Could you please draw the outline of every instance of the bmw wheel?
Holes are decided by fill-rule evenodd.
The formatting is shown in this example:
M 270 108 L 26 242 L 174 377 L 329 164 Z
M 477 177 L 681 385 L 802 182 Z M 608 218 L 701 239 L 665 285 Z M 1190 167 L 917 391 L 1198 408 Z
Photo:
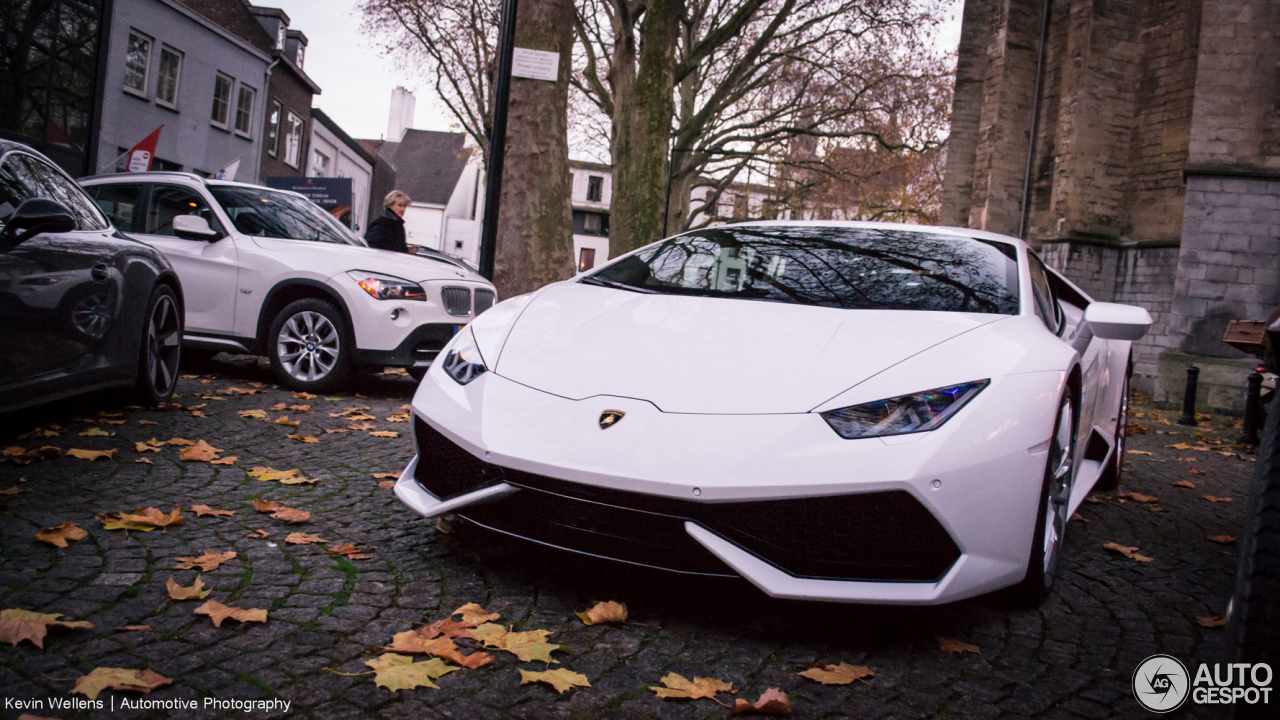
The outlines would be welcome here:
M 325 392 L 335 387 L 346 379 L 349 371 L 350 333 L 340 312 L 330 302 L 309 298 L 290 303 L 277 314 L 271 325 L 267 338 L 267 347 L 273 370 L 280 382 L 291 389 L 312 392 Z
M 1072 400 L 1069 395 L 1061 399 L 1050 444 L 1049 454 L 1040 496 L 1039 509 L 1026 576 L 1014 590 L 1019 604 L 1031 607 L 1037 606 L 1046 598 L 1058 572 L 1061 560 L 1065 527 L 1068 519 L 1069 501 L 1074 477 L 1075 433 L 1076 420 Z
M 174 392 L 179 375 L 179 368 L 181 357 L 181 340 L 183 332 L 183 314 L 175 293 L 169 286 L 162 284 L 154 288 L 147 310 L 141 345 L 138 373 L 135 385 L 135 393 L 144 404 L 155 405 L 168 400 Z

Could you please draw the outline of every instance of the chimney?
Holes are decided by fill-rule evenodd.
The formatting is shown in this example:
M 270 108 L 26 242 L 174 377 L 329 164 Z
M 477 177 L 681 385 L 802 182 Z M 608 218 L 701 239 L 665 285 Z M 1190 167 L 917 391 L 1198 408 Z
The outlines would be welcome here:
M 400 86 L 392 91 L 386 139 L 391 142 L 400 142 L 406 130 L 412 126 L 416 104 L 416 100 L 412 92 Z

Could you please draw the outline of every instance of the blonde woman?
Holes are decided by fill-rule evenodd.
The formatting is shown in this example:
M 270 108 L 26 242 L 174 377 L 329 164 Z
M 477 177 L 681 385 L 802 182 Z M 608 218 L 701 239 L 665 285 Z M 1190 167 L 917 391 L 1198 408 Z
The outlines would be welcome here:
M 409 252 L 406 240 L 404 214 L 411 201 L 407 194 L 398 190 L 393 190 L 384 197 L 385 214 L 370 223 L 364 239 L 369 247 L 398 252 Z

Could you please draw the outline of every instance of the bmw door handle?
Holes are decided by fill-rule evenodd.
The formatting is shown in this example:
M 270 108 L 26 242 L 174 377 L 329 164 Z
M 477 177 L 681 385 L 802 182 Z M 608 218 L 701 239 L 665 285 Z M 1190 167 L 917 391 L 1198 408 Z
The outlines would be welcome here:
M 105 282 L 109 276 L 109 265 L 106 263 L 99 263 L 92 268 L 91 275 L 94 281 L 99 282 Z

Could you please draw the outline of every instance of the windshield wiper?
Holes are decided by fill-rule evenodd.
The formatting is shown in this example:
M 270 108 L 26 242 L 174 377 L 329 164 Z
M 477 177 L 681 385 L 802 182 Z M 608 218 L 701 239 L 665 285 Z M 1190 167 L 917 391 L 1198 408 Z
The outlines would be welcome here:
M 658 291 L 626 284 L 604 279 L 596 276 L 588 276 L 579 280 L 580 283 L 594 285 L 628 291 L 645 294 L 660 294 Z

